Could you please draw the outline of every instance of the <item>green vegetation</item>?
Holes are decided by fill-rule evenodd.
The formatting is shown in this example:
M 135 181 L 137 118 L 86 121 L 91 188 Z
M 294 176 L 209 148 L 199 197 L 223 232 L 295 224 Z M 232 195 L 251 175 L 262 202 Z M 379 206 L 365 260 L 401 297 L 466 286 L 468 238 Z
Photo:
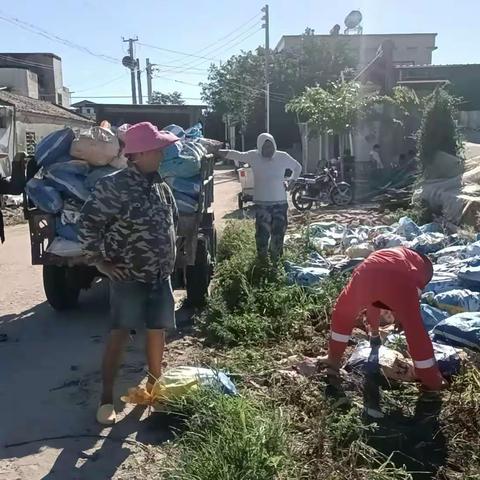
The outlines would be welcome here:
M 458 128 L 456 124 L 456 120 L 458 112 L 457 108 L 459 99 L 451 95 L 443 88 L 438 88 L 430 96 L 425 99 L 423 116 L 418 139 L 420 157 L 425 169 L 435 167 L 434 163 L 436 154 L 441 151 L 454 156 L 460 156 L 462 151 L 462 139 Z M 438 174 L 438 172 L 432 172 L 432 174 Z
M 199 362 L 231 372 L 242 396 L 233 398 L 202 390 L 172 405 L 172 410 L 181 416 L 184 422 L 177 439 L 169 448 L 167 463 L 161 467 L 161 478 L 180 480 L 351 480 L 477 480 L 480 469 L 480 449 L 478 441 L 480 430 L 480 373 L 472 362 L 454 382 L 449 392 L 440 397 L 424 397 L 413 384 L 397 385 L 383 392 L 383 408 L 387 418 L 373 423 L 362 416 L 362 383 L 350 375 L 345 386 L 351 405 L 335 409 L 325 394 L 326 383 L 321 374 L 307 378 L 287 368 L 304 355 L 315 356 L 325 352 L 329 312 L 343 281 L 335 278 L 310 291 L 287 285 L 283 268 L 274 268 L 270 265 L 258 266 L 255 259 L 253 223 L 239 220 L 228 225 L 219 247 L 221 261 L 215 277 L 215 287 L 207 309 L 200 319 L 200 328 L 207 342 L 215 347 L 202 350 Z M 290 247 L 287 256 L 299 258 L 308 251 L 300 241 L 300 246 Z
M 253 398 L 229 397 L 207 390 L 200 390 L 172 406 L 173 410 L 185 417 L 185 432 L 180 438 L 172 459 L 173 466 L 171 470 L 167 470 L 166 478 L 174 480 L 227 480 L 231 479 L 254 480 L 271 480 L 277 478 L 295 478 L 296 462 L 291 453 L 289 443 L 288 421 L 283 416 L 281 410 Z
M 266 344 L 291 337 L 298 340 L 311 336 L 313 332 L 323 335 L 328 329 L 328 317 L 333 303 L 345 281 L 339 277 L 326 280 L 321 289 L 308 289 L 288 284 L 286 275 L 282 268 L 278 268 L 271 265 L 260 265 L 256 259 L 253 222 L 234 222 L 227 225 L 219 250 L 220 263 L 217 268 L 214 291 L 207 307 L 199 321 L 200 328 L 209 344 L 231 347 L 239 345 Z

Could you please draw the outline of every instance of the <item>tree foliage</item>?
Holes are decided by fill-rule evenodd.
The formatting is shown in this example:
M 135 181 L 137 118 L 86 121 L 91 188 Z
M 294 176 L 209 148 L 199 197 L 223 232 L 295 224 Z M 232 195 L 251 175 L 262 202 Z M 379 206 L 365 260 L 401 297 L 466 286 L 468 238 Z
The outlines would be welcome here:
M 180 91 L 174 91 L 170 93 L 165 93 L 154 91 L 152 94 L 152 100 L 148 103 L 152 104 L 171 105 L 184 105 L 185 102 Z
M 426 168 L 433 163 L 437 152 L 442 151 L 455 156 L 460 155 L 462 147 L 461 135 L 456 124 L 456 119 L 458 112 L 457 108 L 460 100 L 450 94 L 443 88 L 438 88 L 425 100 L 425 106 L 418 141 L 420 158 Z
M 313 131 L 331 134 L 341 134 L 353 128 L 361 120 L 374 113 L 375 105 L 381 101 L 381 97 L 374 94 L 366 94 L 361 91 L 360 84 L 352 82 L 332 82 L 325 88 L 319 87 L 307 87 L 303 94 L 293 99 L 287 106 L 287 111 L 292 111 L 299 115 L 300 119 L 309 123 Z
M 325 85 L 338 79 L 342 71 L 353 66 L 355 62 L 345 42 L 339 38 L 335 41 L 319 44 L 317 39 L 307 29 L 297 49 L 287 52 L 271 52 L 270 59 L 271 131 L 281 143 L 288 145 L 298 138 L 295 114 L 285 114 L 285 106 L 289 100 L 298 95 L 308 86 Z M 202 84 L 202 98 L 212 110 L 221 116 L 227 114 L 231 115 L 232 120 L 247 126 L 247 133 L 251 142 L 259 131 L 263 128 L 265 96 L 264 69 L 265 50 L 260 47 L 255 51 L 244 52 L 231 58 L 220 66 L 211 65 L 208 80 Z

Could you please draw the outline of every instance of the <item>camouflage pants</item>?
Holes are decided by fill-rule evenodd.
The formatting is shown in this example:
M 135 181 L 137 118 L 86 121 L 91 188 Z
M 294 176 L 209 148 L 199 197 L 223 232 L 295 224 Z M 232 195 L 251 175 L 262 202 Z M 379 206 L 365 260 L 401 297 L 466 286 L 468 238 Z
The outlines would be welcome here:
M 288 204 L 284 204 L 262 205 L 256 205 L 256 243 L 258 256 L 266 258 L 269 252 L 273 260 L 276 260 L 283 255 L 283 250 L 284 238 L 288 224 L 287 210 L 288 212 Z

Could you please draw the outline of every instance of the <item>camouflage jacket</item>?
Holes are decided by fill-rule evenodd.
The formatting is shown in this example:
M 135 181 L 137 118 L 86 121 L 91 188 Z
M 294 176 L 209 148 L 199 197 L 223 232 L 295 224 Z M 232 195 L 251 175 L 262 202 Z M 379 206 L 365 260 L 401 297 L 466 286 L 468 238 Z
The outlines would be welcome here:
M 79 224 L 79 239 L 87 256 L 92 263 L 107 259 L 113 262 L 125 265 L 129 280 L 136 280 L 146 283 L 154 282 L 158 278 L 166 278 L 173 272 L 175 261 L 176 226 L 178 218 L 178 213 L 173 196 L 169 188 L 156 173 L 150 180 L 138 171 L 135 166 L 130 165 L 125 169 L 107 176 L 98 181 L 94 191 L 82 209 Z

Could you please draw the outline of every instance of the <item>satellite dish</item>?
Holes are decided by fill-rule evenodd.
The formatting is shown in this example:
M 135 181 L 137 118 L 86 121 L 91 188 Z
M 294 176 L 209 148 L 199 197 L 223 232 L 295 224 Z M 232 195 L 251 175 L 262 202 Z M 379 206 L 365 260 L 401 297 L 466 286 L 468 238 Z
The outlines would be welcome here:
M 363 18 L 361 12 L 358 10 L 352 10 L 347 16 L 344 21 L 345 25 L 348 29 L 353 29 L 359 26 Z
M 134 59 L 133 59 L 129 56 L 124 56 L 122 60 L 122 65 L 125 67 L 133 70 L 135 67 L 136 63 Z

